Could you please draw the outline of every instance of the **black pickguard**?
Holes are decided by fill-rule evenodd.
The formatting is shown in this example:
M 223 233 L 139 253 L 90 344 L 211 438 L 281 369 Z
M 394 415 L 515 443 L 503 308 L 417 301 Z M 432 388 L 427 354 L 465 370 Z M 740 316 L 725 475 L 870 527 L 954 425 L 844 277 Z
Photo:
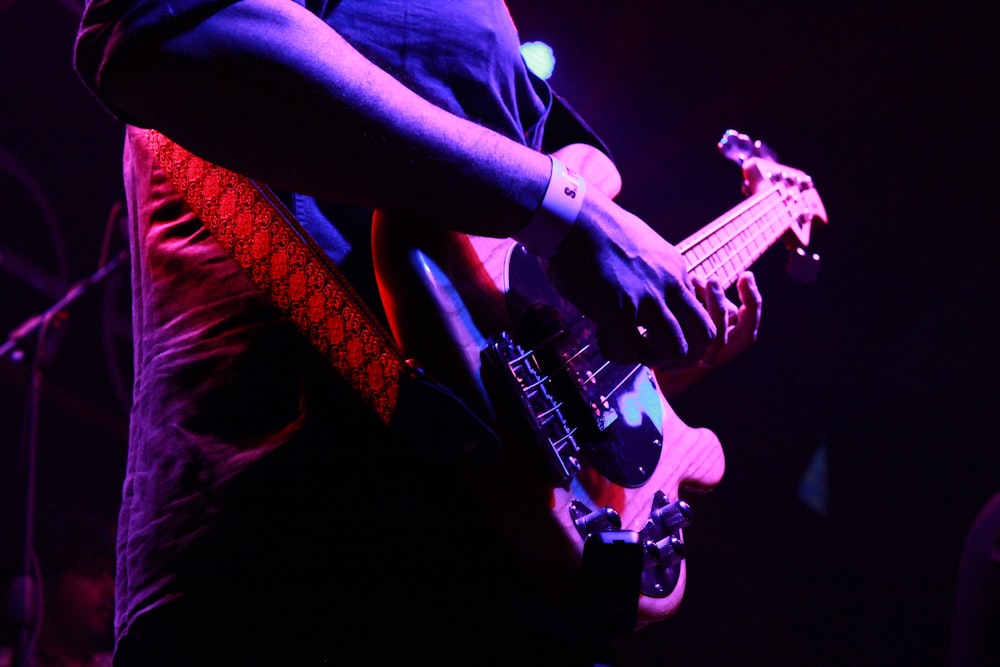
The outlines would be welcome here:
M 486 355 L 487 363 L 506 366 L 521 396 L 527 418 L 532 421 L 542 447 L 554 448 L 563 465 L 555 465 L 555 475 L 565 478 L 575 472 L 572 457 L 580 456 L 608 480 L 629 489 L 645 484 L 657 466 L 662 446 L 660 394 L 652 373 L 643 366 L 614 364 L 603 357 L 598 349 L 595 326 L 559 294 L 546 275 L 540 260 L 517 245 L 510 256 L 507 301 L 514 324 L 509 335 L 493 341 Z

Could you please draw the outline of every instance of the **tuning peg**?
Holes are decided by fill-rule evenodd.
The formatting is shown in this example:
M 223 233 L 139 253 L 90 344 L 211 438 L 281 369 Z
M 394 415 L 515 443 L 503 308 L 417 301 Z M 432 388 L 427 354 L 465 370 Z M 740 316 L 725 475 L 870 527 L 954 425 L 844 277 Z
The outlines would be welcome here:
M 644 551 L 656 564 L 662 567 L 676 565 L 686 558 L 686 547 L 682 540 L 674 535 L 670 535 L 657 542 L 650 540 L 646 541 L 644 545 Z
M 747 135 L 731 129 L 726 131 L 718 143 L 719 150 L 725 157 L 741 165 L 746 160 L 752 157 L 763 158 L 777 163 L 777 155 L 769 146 L 758 140 L 753 140 Z

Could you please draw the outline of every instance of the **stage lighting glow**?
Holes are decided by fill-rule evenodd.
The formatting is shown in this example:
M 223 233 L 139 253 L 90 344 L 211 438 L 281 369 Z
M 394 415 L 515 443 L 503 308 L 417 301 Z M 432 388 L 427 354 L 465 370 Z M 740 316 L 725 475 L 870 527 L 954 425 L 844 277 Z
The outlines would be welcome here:
M 551 47 L 545 43 L 540 41 L 534 41 L 522 44 L 520 48 L 521 53 L 529 69 L 538 76 L 545 80 L 551 77 L 555 64 L 555 59 L 553 51 Z

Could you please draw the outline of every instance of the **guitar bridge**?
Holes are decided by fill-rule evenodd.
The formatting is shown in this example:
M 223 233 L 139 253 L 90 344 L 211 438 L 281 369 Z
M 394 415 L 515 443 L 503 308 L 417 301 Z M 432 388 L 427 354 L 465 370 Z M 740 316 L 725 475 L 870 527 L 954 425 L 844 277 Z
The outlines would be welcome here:
M 561 484 L 566 484 L 580 471 L 579 448 L 573 436 L 574 432 L 565 419 L 561 410 L 562 404 L 555 399 L 548 389 L 546 378 L 533 354 L 516 345 L 508 333 L 504 332 L 493 338 L 482 354 L 487 364 L 511 385 L 519 399 L 522 413 L 529 423 L 538 449 L 541 453 L 549 472 Z

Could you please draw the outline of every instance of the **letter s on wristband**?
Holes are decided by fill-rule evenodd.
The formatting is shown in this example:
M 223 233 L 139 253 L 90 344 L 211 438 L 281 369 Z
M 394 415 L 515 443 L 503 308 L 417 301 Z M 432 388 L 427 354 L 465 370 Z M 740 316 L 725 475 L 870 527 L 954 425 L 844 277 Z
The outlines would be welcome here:
M 551 164 L 551 173 L 546 192 L 539 208 L 529 222 L 512 237 L 535 254 L 547 259 L 553 257 L 572 227 L 580 211 L 586 189 L 586 183 L 580 175 L 570 170 L 557 158 L 550 156 Z

